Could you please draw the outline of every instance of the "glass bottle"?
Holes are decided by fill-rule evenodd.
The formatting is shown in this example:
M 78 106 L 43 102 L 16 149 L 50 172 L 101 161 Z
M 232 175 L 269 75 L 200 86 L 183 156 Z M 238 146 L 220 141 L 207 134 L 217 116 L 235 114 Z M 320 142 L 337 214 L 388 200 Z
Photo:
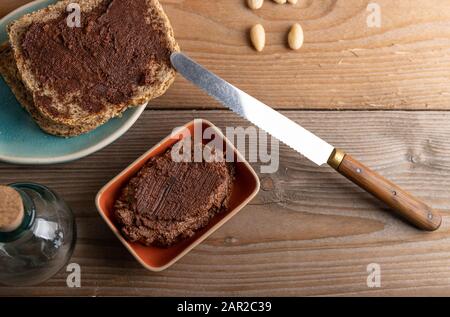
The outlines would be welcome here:
M 3 206 L 3 222 L 7 221 L 9 214 L 16 211 L 20 217 L 16 224 L 11 226 L 6 225 L 0 226 L 0 283 L 13 286 L 27 286 L 41 283 L 49 279 L 55 274 L 67 263 L 71 256 L 74 248 L 76 237 L 76 227 L 73 213 L 63 200 L 55 193 L 46 187 L 35 183 L 15 183 L 7 186 L 0 186 L 0 206 Z M 9 191 L 10 194 L 15 194 L 17 199 L 8 200 L 7 194 L 2 194 Z M 23 206 L 13 206 L 14 202 L 19 202 Z M 10 190 L 16 191 L 19 195 Z

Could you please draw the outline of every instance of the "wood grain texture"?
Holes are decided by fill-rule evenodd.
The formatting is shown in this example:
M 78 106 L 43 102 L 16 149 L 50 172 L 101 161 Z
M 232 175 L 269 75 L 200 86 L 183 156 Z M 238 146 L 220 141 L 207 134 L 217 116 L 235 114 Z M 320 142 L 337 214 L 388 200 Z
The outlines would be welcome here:
M 29 0 L 2 0 L 0 6 L 0 18 L 4 16 L 15 9 L 21 6 L 30 2 L 32 2 Z
M 260 174 L 259 164 L 253 164 L 260 176 L 262 188 L 258 196 L 234 218 L 198 247 L 167 271 L 160 273 L 148 273 L 127 252 L 102 221 L 94 207 L 94 196 L 103 185 L 136 158 L 171 132 L 172 128 L 195 118 L 205 118 L 222 127 L 249 125 L 227 111 L 146 111 L 133 128 L 114 144 L 95 154 L 75 162 L 53 166 L 27 167 L 0 164 L 0 183 L 19 181 L 35 181 L 50 186 L 66 199 L 76 214 L 78 227 L 78 241 L 72 261 L 80 264 L 82 271 L 82 288 L 69 290 L 65 285 L 66 271 L 40 286 L 27 288 L 0 287 L 0 295 L 181 295 L 248 295 L 252 296 L 293 295 L 450 295 L 450 161 L 450 124 L 450 112 L 365 112 L 291 111 L 284 113 L 340 148 L 344 148 L 378 172 L 427 202 L 443 214 L 443 225 L 437 232 L 428 233 L 415 229 L 390 213 L 383 205 L 330 168 L 318 168 L 285 146 L 280 146 L 280 168 L 275 174 Z M 366 267 L 371 263 L 381 264 L 381 288 L 368 288 Z
M 420 229 L 428 231 L 435 231 L 440 227 L 442 220 L 441 215 L 424 202 L 384 177 L 369 168 L 354 158 L 350 155 L 346 155 L 337 169 L 341 174 L 359 186 L 379 199 L 392 209 L 390 210 L 396 213 L 413 225 Z
M 382 10 L 382 28 L 369 28 L 366 21 L 369 14 L 366 9 L 371 0 L 300 0 L 297 6 L 288 5 L 280 6 L 268 0 L 261 10 L 254 11 L 247 9 L 244 0 L 161 0 L 173 24 L 176 36 L 185 52 L 227 80 L 275 108 L 298 109 L 448 109 L 450 105 L 450 1 L 446 0 L 378 0 Z M 150 104 L 154 108 L 159 110 L 162 106 L 176 108 L 215 108 L 219 105 L 180 77 L 166 95 Z M 267 34 L 267 46 L 263 53 L 255 52 L 249 42 L 248 31 L 256 23 L 264 24 Z M 287 47 L 287 32 L 294 22 L 300 22 L 305 31 L 305 44 L 301 50 L 294 52 Z M 1 0 L 0 16 L 26 1 Z

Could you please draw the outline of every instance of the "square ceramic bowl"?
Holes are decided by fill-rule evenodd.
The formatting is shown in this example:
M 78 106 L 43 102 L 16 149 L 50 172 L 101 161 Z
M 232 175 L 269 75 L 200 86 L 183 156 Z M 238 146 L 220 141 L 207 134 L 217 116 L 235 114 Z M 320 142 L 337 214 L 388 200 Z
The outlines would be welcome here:
M 148 270 L 158 272 L 168 268 L 199 244 L 234 216 L 255 197 L 259 190 L 260 186 L 259 178 L 250 165 L 242 156 L 228 139 L 222 134 L 220 130 L 207 120 L 198 119 L 188 123 L 181 129 L 167 137 L 144 154 L 108 183 L 97 193 L 96 204 L 99 213 L 116 236 L 135 258 L 140 263 Z M 113 206 L 122 189 L 127 183 L 144 165 L 150 158 L 163 153 L 184 137 L 188 131 L 193 136 L 195 127 L 202 132 L 211 127 L 215 135 L 221 139 L 224 145 L 223 149 L 229 149 L 234 155 L 236 167 L 236 173 L 228 210 L 217 214 L 205 228 L 201 229 L 192 237 L 182 241 L 168 248 L 164 248 L 153 246 L 145 246 L 141 244 L 128 242 L 121 234 L 119 229 L 116 225 L 113 215 Z M 204 143 L 211 142 L 207 139 Z

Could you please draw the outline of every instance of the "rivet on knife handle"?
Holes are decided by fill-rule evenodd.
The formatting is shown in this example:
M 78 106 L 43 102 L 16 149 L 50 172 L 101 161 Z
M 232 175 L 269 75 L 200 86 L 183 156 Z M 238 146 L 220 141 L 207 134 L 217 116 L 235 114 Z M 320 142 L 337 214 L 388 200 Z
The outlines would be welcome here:
M 429 206 L 420 200 L 362 164 L 341 150 L 335 149 L 330 157 L 328 164 L 348 179 L 376 197 L 388 205 L 391 209 L 417 227 L 424 230 L 432 231 L 436 230 L 440 227 L 442 220 L 440 215 Z

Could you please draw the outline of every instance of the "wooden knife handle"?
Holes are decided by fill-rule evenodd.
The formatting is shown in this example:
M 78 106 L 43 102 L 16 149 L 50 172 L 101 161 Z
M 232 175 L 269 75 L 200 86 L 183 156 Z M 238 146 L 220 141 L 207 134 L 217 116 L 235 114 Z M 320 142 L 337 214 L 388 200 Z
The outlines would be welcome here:
M 401 216 L 417 227 L 424 230 L 431 231 L 435 231 L 440 227 L 442 220 L 441 216 L 428 205 L 362 164 L 349 155 L 339 150 L 335 150 L 328 163 L 340 173 L 357 185 L 385 203 L 394 211 Z

